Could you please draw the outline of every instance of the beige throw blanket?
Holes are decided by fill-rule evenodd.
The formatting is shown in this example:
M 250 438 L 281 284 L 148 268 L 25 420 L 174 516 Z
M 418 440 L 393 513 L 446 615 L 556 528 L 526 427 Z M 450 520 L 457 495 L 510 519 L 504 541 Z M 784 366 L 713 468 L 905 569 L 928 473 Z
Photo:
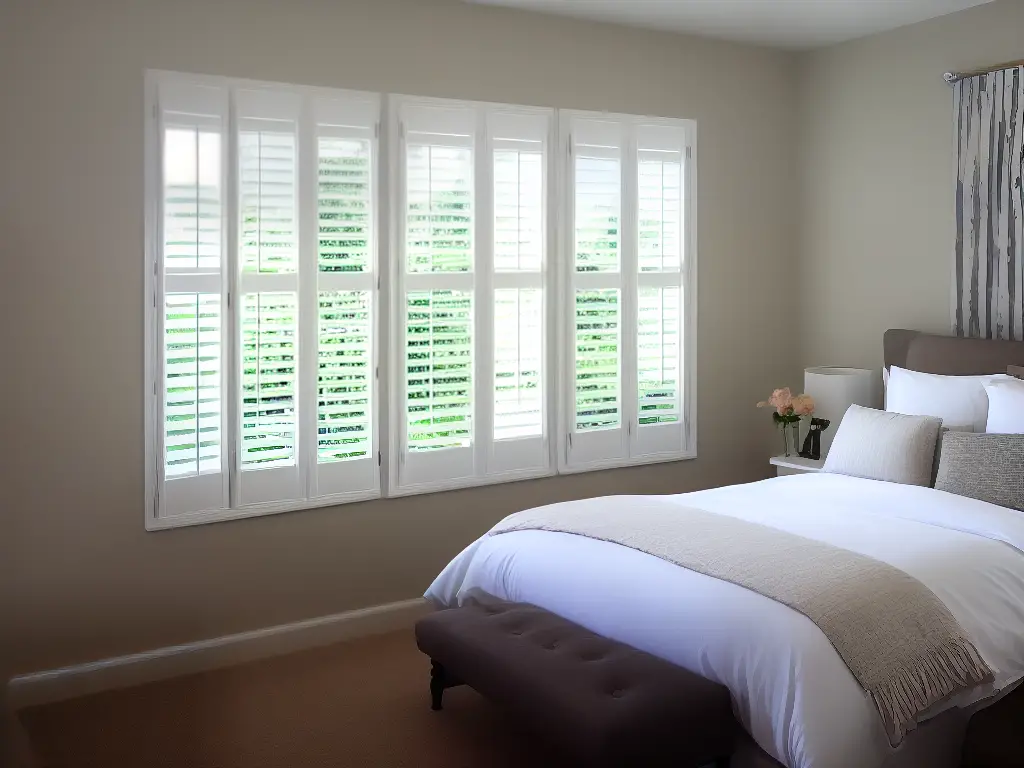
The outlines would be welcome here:
M 511 516 L 492 529 L 490 536 L 522 530 L 543 530 L 574 534 L 630 547 L 694 571 L 747 588 L 804 614 L 824 633 L 878 709 L 892 746 L 898 745 L 922 711 L 956 693 L 992 679 L 994 675 L 948 609 L 924 584 L 891 565 L 841 548 L 756 523 L 648 498 L 634 499 L 612 510 L 579 503 L 539 508 Z

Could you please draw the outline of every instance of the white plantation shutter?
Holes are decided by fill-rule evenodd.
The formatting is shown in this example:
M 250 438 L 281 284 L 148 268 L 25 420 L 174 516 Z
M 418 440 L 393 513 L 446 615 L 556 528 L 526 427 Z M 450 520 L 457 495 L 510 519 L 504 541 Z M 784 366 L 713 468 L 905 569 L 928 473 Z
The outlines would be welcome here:
M 146 480 L 154 501 L 148 524 L 164 527 L 379 496 L 379 460 L 376 429 L 377 341 L 376 146 L 381 99 L 374 95 L 246 83 L 170 73 L 147 73 L 148 98 L 152 106 L 147 189 L 152 211 L 149 228 L 153 266 L 153 315 L 147 321 L 153 343 L 150 359 L 155 400 L 150 428 L 153 463 Z
M 315 210 L 311 210 L 316 236 L 309 272 L 316 274 L 316 353 L 309 371 L 310 381 L 315 383 L 315 420 L 310 428 L 316 434 L 315 471 L 310 475 L 311 495 L 359 498 L 380 494 L 377 422 L 377 237 L 377 138 L 380 104 L 377 98 L 317 98 L 313 105 L 315 144 Z
M 396 268 L 398 309 L 404 316 L 398 324 L 399 424 L 396 452 L 398 468 L 392 487 L 412 487 L 474 475 L 474 307 L 476 303 L 474 263 L 476 113 L 472 108 L 399 104 L 400 160 L 399 214 L 402 223 Z
M 635 126 L 637 163 L 638 259 L 636 270 L 638 298 L 636 342 L 637 354 L 637 427 L 631 434 L 631 456 L 640 457 L 681 454 L 688 446 L 685 404 L 686 370 L 684 348 L 686 227 L 685 188 L 688 136 L 684 127 L 641 123 Z
M 152 457 L 155 508 L 170 516 L 196 511 L 222 509 L 228 505 L 228 475 L 226 373 L 227 369 L 226 274 L 226 239 L 227 167 L 225 153 L 228 113 L 228 91 L 221 87 L 175 82 L 152 88 L 154 134 L 160 160 L 155 181 L 159 203 L 154 223 L 159 236 L 155 238 L 151 332 L 160 351 L 151 356 L 154 369 L 155 420 L 154 437 L 160 449 Z
M 568 471 L 679 457 L 692 453 L 688 392 L 692 391 L 685 341 L 687 328 L 687 167 L 688 127 L 684 121 L 657 120 L 649 122 L 641 118 L 573 115 L 563 123 L 568 161 L 565 205 L 570 213 L 565 242 L 573 261 L 568 265 L 567 298 L 574 312 L 568 326 L 567 414 L 561 422 L 566 434 L 562 465 Z
M 568 159 L 566 205 L 569 211 L 566 246 L 570 255 L 567 304 L 570 308 L 567 364 L 571 390 L 566 411 L 568 437 L 564 463 L 575 467 L 616 461 L 627 457 L 628 379 L 624 376 L 626 324 L 631 303 L 624 275 L 627 239 L 624 227 L 628 152 L 627 133 L 621 121 L 577 118 L 567 122 Z
M 561 111 L 538 108 L 388 96 L 388 146 L 379 147 L 382 95 L 147 71 L 146 195 L 147 527 L 171 527 L 379 497 L 382 466 L 387 466 L 390 496 L 694 456 L 695 308 L 693 123 L 679 120 Z M 385 213 L 389 269 L 379 269 L 379 226 Z M 385 369 L 391 409 L 384 420 L 379 405 L 380 371 Z M 387 465 L 381 450 L 381 426 L 388 430 Z
M 483 280 L 490 282 L 492 299 L 483 320 L 490 323 L 488 359 L 492 366 L 492 381 L 484 383 L 481 401 L 485 400 L 492 427 L 485 470 L 489 475 L 544 470 L 550 466 L 547 423 L 546 306 L 548 173 L 550 116 L 545 112 L 525 113 L 496 109 L 485 112 L 489 161 L 485 170 L 492 176 L 487 186 L 492 192 L 488 221 L 490 225 L 479 260 Z
M 400 150 L 397 207 L 401 229 L 395 265 L 397 303 L 405 311 L 394 336 L 399 379 L 392 493 L 407 493 L 549 472 L 545 358 L 548 149 L 551 115 L 546 111 L 438 101 L 400 100 L 396 111 Z
M 239 472 L 239 500 L 242 505 L 300 499 L 306 495 L 300 459 L 300 409 L 299 202 L 299 125 L 303 101 L 298 94 L 269 90 L 241 89 L 234 93 L 237 134 L 237 241 L 240 383 L 238 468 Z

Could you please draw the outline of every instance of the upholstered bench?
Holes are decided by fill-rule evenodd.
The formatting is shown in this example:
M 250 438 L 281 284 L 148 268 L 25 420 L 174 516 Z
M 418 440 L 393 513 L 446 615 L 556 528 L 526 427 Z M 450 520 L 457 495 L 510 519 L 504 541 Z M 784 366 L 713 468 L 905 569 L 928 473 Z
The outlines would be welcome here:
M 454 609 L 443 610 L 422 619 L 416 625 L 417 645 L 432 661 L 431 693 L 433 709 L 441 709 L 444 689 L 465 683 L 523 720 L 586 766 L 674 766 L 728 765 L 737 732 L 728 689 L 655 657 L 602 637 L 535 606 L 487 599 Z

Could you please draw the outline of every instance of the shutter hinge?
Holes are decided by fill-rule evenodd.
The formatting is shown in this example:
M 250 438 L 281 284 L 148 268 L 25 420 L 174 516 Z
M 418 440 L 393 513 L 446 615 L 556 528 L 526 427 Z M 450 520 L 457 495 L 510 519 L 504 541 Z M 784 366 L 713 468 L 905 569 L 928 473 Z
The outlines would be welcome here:
M 159 517 L 160 497 L 159 488 L 158 486 L 154 493 L 153 502 L 153 511 L 154 517 Z
M 157 306 L 157 294 L 156 290 L 154 290 L 153 295 L 153 308 L 155 309 Z
M 375 138 L 379 138 L 380 130 L 380 125 L 379 121 L 374 123 L 374 136 Z
M 378 451 L 378 467 L 380 467 L 382 463 L 382 455 L 380 451 Z
M 631 437 L 632 431 L 632 423 L 631 421 L 627 423 L 627 436 Z
M 573 151 L 573 138 L 571 132 L 568 137 L 568 155 L 572 157 Z
M 158 394 L 158 385 L 156 381 L 154 381 L 153 384 L 153 394 L 155 398 Z
M 226 295 L 227 305 L 229 312 L 232 308 L 232 294 L 229 290 Z
M 686 148 L 686 158 L 691 160 L 692 156 L 692 147 L 688 145 Z
M 374 373 L 375 379 L 379 379 L 379 366 L 375 366 L 375 375 Z
M 378 273 L 376 280 L 376 290 L 380 292 L 381 286 L 381 278 L 379 274 Z

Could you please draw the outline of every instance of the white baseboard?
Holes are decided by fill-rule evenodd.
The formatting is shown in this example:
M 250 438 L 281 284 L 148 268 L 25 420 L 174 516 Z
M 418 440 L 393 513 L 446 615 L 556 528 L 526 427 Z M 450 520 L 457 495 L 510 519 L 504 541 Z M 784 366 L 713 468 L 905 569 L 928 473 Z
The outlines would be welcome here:
M 112 689 L 131 686 L 284 654 L 410 627 L 431 609 L 425 600 L 418 598 L 266 628 L 82 664 L 15 676 L 8 684 L 8 700 L 16 708 L 37 705 Z

